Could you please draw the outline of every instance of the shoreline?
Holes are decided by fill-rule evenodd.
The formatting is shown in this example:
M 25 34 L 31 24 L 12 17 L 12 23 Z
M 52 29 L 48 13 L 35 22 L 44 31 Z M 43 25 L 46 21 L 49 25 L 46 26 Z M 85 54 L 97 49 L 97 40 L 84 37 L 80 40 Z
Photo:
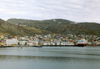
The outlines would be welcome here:
M 92 45 L 87 46 L 83 46 L 71 45 L 39 45 L 33 46 L 29 46 L 25 45 L 27 46 L 19 45 L 21 46 L 0 46 L 0 48 L 3 47 L 95 47 Z M 100 45 L 95 46 L 97 47 L 100 46 Z

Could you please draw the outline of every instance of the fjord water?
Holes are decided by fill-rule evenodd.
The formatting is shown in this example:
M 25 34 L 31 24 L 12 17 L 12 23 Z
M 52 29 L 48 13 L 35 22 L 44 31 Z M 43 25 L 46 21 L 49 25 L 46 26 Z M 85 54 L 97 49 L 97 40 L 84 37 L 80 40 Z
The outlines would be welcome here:
M 37 47 L 22 47 L 24 48 L 18 47 L 8 47 L 4 48 L 0 48 L 0 69 L 99 69 L 100 67 L 100 47 L 39 47 L 41 48 Z

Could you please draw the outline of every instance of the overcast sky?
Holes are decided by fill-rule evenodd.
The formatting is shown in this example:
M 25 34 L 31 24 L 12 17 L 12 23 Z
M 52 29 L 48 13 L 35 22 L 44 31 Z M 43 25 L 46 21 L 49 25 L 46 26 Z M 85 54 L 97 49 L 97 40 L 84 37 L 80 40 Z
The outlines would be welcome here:
M 55 19 L 59 18 L 66 19 L 78 22 L 96 22 L 100 23 L 100 0 L 0 0 L 0 18 L 6 20 L 10 18 L 16 18 L 29 19 L 38 20 L 51 19 Z

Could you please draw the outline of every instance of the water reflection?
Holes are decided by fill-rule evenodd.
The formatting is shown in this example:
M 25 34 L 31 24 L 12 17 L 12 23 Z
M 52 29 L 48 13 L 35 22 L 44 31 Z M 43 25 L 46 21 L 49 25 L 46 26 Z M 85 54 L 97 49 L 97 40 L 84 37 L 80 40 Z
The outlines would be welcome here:
M 84 47 L 86 48 L 69 47 L 52 47 L 54 48 L 48 47 L 39 48 L 29 47 L 23 47 L 23 49 L 22 49 L 18 47 L 14 47 L 10 48 L 0 48 L 0 69 L 62 69 L 60 68 L 65 69 L 95 69 L 93 68 L 98 69 L 100 68 L 100 47 L 94 48 L 90 47 L 92 48 Z

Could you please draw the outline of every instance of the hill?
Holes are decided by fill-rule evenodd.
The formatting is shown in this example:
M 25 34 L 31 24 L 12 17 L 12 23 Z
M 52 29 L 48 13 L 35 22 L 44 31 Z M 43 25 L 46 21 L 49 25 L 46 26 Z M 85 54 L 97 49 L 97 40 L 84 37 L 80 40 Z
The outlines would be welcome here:
M 20 26 L 11 24 L 8 22 L 1 19 L 0 20 L 0 35 L 34 35 L 32 34 L 39 33 L 37 34 L 42 33 L 47 33 L 47 31 L 33 28 L 25 27 Z
M 57 23 L 69 24 L 73 24 L 76 23 L 68 20 L 62 19 L 57 19 L 45 20 L 34 20 L 22 19 L 18 19 L 14 18 L 12 19 L 8 19 L 7 22 L 9 22 L 13 24 L 24 23 L 33 23 L 31 24 L 38 23 L 47 23 L 48 25 L 48 23 L 52 24 Z
M 37 29 L 45 30 L 49 32 L 63 34 L 81 34 L 96 35 L 100 35 L 100 24 L 91 22 L 90 23 L 88 22 L 78 23 L 71 21 L 63 19 L 58 19 L 44 20 L 33 20 L 19 19 L 8 19 L 10 20 L 6 20 L 10 23 L 20 25 L 26 25 L 24 26 L 29 27 L 33 28 L 33 27 Z

